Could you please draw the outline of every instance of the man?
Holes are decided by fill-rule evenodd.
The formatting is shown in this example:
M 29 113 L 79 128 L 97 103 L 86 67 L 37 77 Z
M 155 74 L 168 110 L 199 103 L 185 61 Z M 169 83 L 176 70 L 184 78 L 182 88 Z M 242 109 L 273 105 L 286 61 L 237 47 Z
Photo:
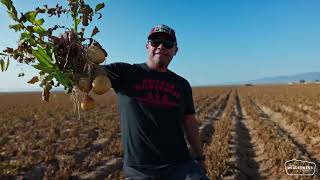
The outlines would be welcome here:
M 148 57 L 146 63 L 138 64 L 116 63 L 103 66 L 112 82 L 112 86 L 117 94 L 121 121 L 122 140 L 124 151 L 124 175 L 126 179 L 163 179 L 167 180 L 194 179 L 208 179 L 204 172 L 204 158 L 200 143 L 192 96 L 192 90 L 187 80 L 177 75 L 168 69 L 169 64 L 178 51 L 175 31 L 166 25 L 156 25 L 150 32 L 146 46 Z M 184 137 L 185 134 L 191 147 L 196 160 L 192 159 Z

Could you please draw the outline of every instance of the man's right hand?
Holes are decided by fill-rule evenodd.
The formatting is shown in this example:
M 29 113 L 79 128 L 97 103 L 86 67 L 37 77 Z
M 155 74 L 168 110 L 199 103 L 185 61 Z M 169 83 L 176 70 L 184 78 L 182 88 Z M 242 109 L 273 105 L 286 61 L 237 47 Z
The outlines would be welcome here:
M 205 163 L 202 159 L 201 161 L 198 161 L 198 162 L 200 166 L 206 174 L 207 172 L 207 171 Z

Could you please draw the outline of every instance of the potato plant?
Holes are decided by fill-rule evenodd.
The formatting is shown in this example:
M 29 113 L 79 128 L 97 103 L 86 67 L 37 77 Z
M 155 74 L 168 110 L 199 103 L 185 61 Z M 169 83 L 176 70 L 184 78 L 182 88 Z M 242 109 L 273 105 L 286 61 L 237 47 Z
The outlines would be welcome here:
M 33 84 L 38 83 L 43 90 L 42 95 L 42 100 L 49 101 L 51 87 L 63 86 L 66 93 L 72 92 L 79 107 L 77 99 L 77 90 L 83 91 L 86 95 L 84 104 L 87 102 L 94 103 L 94 101 L 87 101 L 93 99 L 89 95 L 90 90 L 95 87 L 94 92 L 101 95 L 110 89 L 110 80 L 108 79 L 104 70 L 99 69 L 99 64 L 103 62 L 107 56 L 107 53 L 99 43 L 93 38 L 99 31 L 98 27 L 94 27 L 90 36 L 85 38 L 85 31 L 92 21 L 94 17 L 101 19 L 102 15 L 99 11 L 105 7 L 105 3 L 97 3 L 93 9 L 85 0 L 68 0 L 68 6 L 64 7 L 58 4 L 54 7 L 42 6 L 30 11 L 18 13 L 12 1 L 10 0 L 1 0 L 1 3 L 6 7 L 9 17 L 15 22 L 8 27 L 21 35 L 16 48 L 8 47 L 0 54 L 0 63 L 2 72 L 7 70 L 11 59 L 32 66 L 39 71 L 39 75 L 32 78 L 28 83 Z M 47 28 L 45 27 L 46 17 L 56 16 L 59 17 L 70 15 L 73 23 L 72 27 L 68 27 L 57 25 Z M 87 110 L 94 108 L 94 105 L 82 105 Z M 59 29 L 65 31 L 57 35 Z M 96 81 L 95 76 L 101 76 Z M 97 69 L 99 73 L 95 73 Z

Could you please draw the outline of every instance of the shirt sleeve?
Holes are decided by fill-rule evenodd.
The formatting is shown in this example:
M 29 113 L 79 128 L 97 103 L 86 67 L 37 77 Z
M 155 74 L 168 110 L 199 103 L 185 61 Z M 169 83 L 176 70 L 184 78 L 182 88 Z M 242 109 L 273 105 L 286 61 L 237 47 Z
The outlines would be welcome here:
M 191 114 L 195 114 L 195 112 L 193 100 L 192 89 L 189 83 L 187 81 L 186 94 L 186 104 L 184 114 L 187 115 Z
M 110 63 L 112 64 L 105 65 L 101 65 L 101 66 L 107 73 L 107 75 L 111 81 L 112 87 L 113 88 L 116 90 L 117 90 L 123 87 L 124 84 L 125 86 L 127 79 L 127 77 L 130 76 L 130 71 L 132 67 L 132 65 L 127 63 Z

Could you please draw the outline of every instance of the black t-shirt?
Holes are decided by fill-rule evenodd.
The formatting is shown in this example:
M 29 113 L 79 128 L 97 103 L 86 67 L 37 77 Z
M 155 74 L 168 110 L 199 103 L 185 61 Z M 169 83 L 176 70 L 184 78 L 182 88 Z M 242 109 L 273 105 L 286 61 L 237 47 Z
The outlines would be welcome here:
M 124 166 L 129 166 L 145 172 L 150 172 L 159 171 L 183 161 L 188 160 L 190 156 L 184 137 L 183 127 L 182 123 L 184 114 L 195 114 L 192 96 L 192 91 L 190 85 L 187 80 L 177 75 L 169 70 L 165 72 L 159 72 L 149 69 L 146 63 L 140 64 L 115 63 L 102 66 L 108 71 L 112 86 L 117 94 L 121 121 L 122 140 L 124 151 Z

